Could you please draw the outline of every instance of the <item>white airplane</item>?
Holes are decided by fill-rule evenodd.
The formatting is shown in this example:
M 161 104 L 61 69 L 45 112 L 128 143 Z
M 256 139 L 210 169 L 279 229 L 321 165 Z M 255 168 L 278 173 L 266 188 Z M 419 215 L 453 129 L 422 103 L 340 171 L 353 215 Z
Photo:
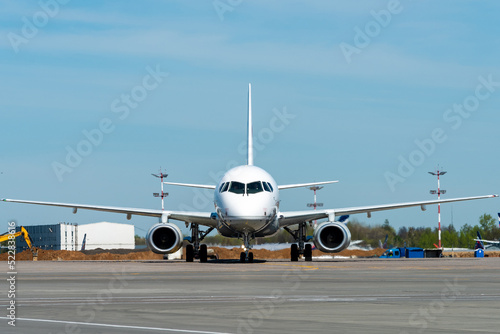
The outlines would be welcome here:
M 178 226 L 169 220 L 184 221 L 191 229 L 191 237 L 186 239 L 191 243 L 186 246 L 186 261 L 191 263 L 196 256 L 202 262 L 207 262 L 207 246 L 199 243 L 215 228 L 222 236 L 243 239 L 245 251 L 240 254 L 240 262 L 253 262 L 250 240 L 259 237 L 271 236 L 283 228 L 295 237 L 296 243 L 291 245 L 291 261 L 297 261 L 302 254 L 307 262 L 312 260 L 312 247 L 306 234 L 307 223 L 317 220 L 328 220 L 317 225 L 312 238 L 316 248 L 324 252 L 333 253 L 339 252 L 348 247 L 351 241 L 351 234 L 344 222 L 350 214 L 366 213 L 371 218 L 371 212 L 418 206 L 424 211 L 426 205 L 497 197 L 499 195 L 491 195 L 393 204 L 306 211 L 280 211 L 280 190 L 334 183 L 339 181 L 332 181 L 282 185 L 278 185 L 272 176 L 264 170 L 254 165 L 253 156 L 253 137 L 251 95 L 251 86 L 249 83 L 248 100 L 247 154 L 247 164 L 233 168 L 226 172 L 217 185 L 206 185 L 166 182 L 164 184 L 198 188 L 213 189 L 215 212 L 194 212 L 118 207 L 8 199 L 3 199 L 4 202 L 12 202 L 73 208 L 73 214 L 79 209 L 94 210 L 126 214 L 129 221 L 133 215 L 160 217 L 160 222 L 152 226 L 146 236 L 147 245 L 154 253 L 165 254 L 174 253 L 182 247 L 184 238 Z M 200 230 L 200 225 L 208 227 L 205 231 Z M 340 221 L 334 220 L 337 216 L 341 217 Z M 297 229 L 290 229 L 294 225 Z
M 487 247 L 498 246 L 496 247 L 500 246 L 500 240 L 488 240 L 482 239 L 482 238 L 479 231 L 477 231 L 477 238 L 472 240 L 476 241 L 475 249 L 479 248 L 484 249 L 485 249 L 485 243 L 488 244 Z
M 479 242 L 482 243 L 486 243 L 492 246 L 500 246 L 500 240 L 487 240 L 479 238 L 478 239 L 474 239 L 474 240 Z

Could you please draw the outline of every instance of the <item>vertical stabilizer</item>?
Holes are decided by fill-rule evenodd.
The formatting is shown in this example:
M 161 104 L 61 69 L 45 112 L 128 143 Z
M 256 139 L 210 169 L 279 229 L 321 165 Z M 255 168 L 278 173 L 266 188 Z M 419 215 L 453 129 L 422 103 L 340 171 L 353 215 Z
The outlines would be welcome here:
M 484 244 L 483 242 L 480 234 L 478 230 L 477 232 L 477 236 L 476 243 L 474 248 L 475 250 L 478 249 L 483 249 L 484 251 L 485 247 L 484 249 Z
M 247 165 L 253 165 L 253 134 L 252 117 L 251 96 L 251 85 L 249 82 L 248 93 L 248 121 L 247 136 L 248 134 L 247 141 Z

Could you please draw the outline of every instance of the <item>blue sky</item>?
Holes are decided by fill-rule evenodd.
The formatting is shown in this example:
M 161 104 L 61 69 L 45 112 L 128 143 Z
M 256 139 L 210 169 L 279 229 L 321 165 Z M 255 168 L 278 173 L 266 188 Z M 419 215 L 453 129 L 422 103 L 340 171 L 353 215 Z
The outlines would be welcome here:
M 1 122 L 0 197 L 133 207 L 160 208 L 159 200 L 151 195 L 159 190 L 159 182 L 150 175 L 161 167 L 169 174 L 168 181 L 211 184 L 229 165 L 245 163 L 245 156 L 238 149 L 246 137 L 246 99 L 248 82 L 252 83 L 255 134 L 260 145 L 254 163 L 270 172 L 280 184 L 339 179 L 340 183 L 324 187 L 317 196 L 329 208 L 433 199 L 428 190 L 436 188 L 436 180 L 427 173 L 440 165 L 448 172 L 441 181 L 447 197 L 500 193 L 499 163 L 500 47 L 499 3 L 495 1 L 242 1 L 238 2 L 216 1 L 61 1 L 57 2 L 2 1 L 0 15 Z M 83 224 L 98 221 L 128 222 L 123 215 L 80 211 L 76 216 L 68 209 L 1 204 L 0 219 L 6 225 L 12 218 L 25 225 L 67 222 Z M 393 226 L 437 226 L 437 207 L 429 207 L 425 213 L 416 208 L 375 213 L 370 220 L 364 214 L 353 217 L 369 224 L 379 224 L 388 218 Z M 481 214 L 500 212 L 499 199 L 442 206 L 442 223 L 456 225 L 475 224 Z M 183 188 L 168 187 L 167 209 L 193 208 L 198 211 L 212 210 L 211 197 Z M 310 189 L 283 190 L 281 210 L 303 210 L 313 197 Z M 137 234 L 144 234 L 156 219 L 133 216 Z M 83 152 L 78 159 L 66 161 L 70 150 Z M 91 146 L 84 132 L 96 134 Z M 128 95 L 133 99 L 129 106 L 121 99 Z M 58 172 L 54 166 L 67 166 Z

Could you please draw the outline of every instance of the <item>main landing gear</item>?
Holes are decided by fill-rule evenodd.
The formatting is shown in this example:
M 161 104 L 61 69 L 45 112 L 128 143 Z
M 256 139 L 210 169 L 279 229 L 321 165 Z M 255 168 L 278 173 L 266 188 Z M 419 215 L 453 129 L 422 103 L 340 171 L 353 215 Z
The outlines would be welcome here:
M 247 261 L 247 262 L 252 263 L 254 259 L 253 254 L 252 252 L 249 252 L 250 248 L 250 235 L 247 233 L 246 232 L 243 236 L 245 251 L 240 253 L 240 262 L 243 263 Z
M 200 262 L 204 263 L 207 262 L 208 257 L 207 254 L 207 245 L 199 243 L 215 228 L 211 227 L 205 231 L 199 231 L 199 225 L 192 223 L 191 226 L 191 236 L 190 240 L 191 244 L 186 245 L 186 262 L 193 262 L 194 258 L 199 258 Z
M 306 262 L 307 261 L 312 261 L 312 248 L 311 244 L 304 244 L 307 240 L 306 232 L 307 224 L 306 222 L 299 224 L 299 228 L 296 230 L 292 230 L 287 227 L 283 228 L 294 237 L 296 243 L 291 245 L 291 250 L 290 255 L 291 261 L 297 261 L 302 254 Z

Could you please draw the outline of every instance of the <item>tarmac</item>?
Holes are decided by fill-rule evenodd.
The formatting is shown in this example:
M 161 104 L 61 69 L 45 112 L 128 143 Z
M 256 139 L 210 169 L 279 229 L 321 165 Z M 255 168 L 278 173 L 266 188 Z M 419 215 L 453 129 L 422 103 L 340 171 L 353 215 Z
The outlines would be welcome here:
M 499 333 L 498 316 L 500 305 L 500 258 L 443 258 L 439 259 L 359 259 L 325 260 L 309 262 L 265 261 L 249 264 L 229 260 L 187 263 L 180 261 L 103 262 L 89 261 L 43 261 L 37 262 L 25 261 L 16 263 L 15 274 L 11 274 L 6 262 L 2 262 L 6 279 L 2 279 L 0 302 L 1 333 L 53 333 L 332 333 L 469 333 L 474 332 Z M 15 327 L 10 325 L 8 306 L 15 302 Z M 15 297 L 8 297 L 8 291 L 15 289 Z

